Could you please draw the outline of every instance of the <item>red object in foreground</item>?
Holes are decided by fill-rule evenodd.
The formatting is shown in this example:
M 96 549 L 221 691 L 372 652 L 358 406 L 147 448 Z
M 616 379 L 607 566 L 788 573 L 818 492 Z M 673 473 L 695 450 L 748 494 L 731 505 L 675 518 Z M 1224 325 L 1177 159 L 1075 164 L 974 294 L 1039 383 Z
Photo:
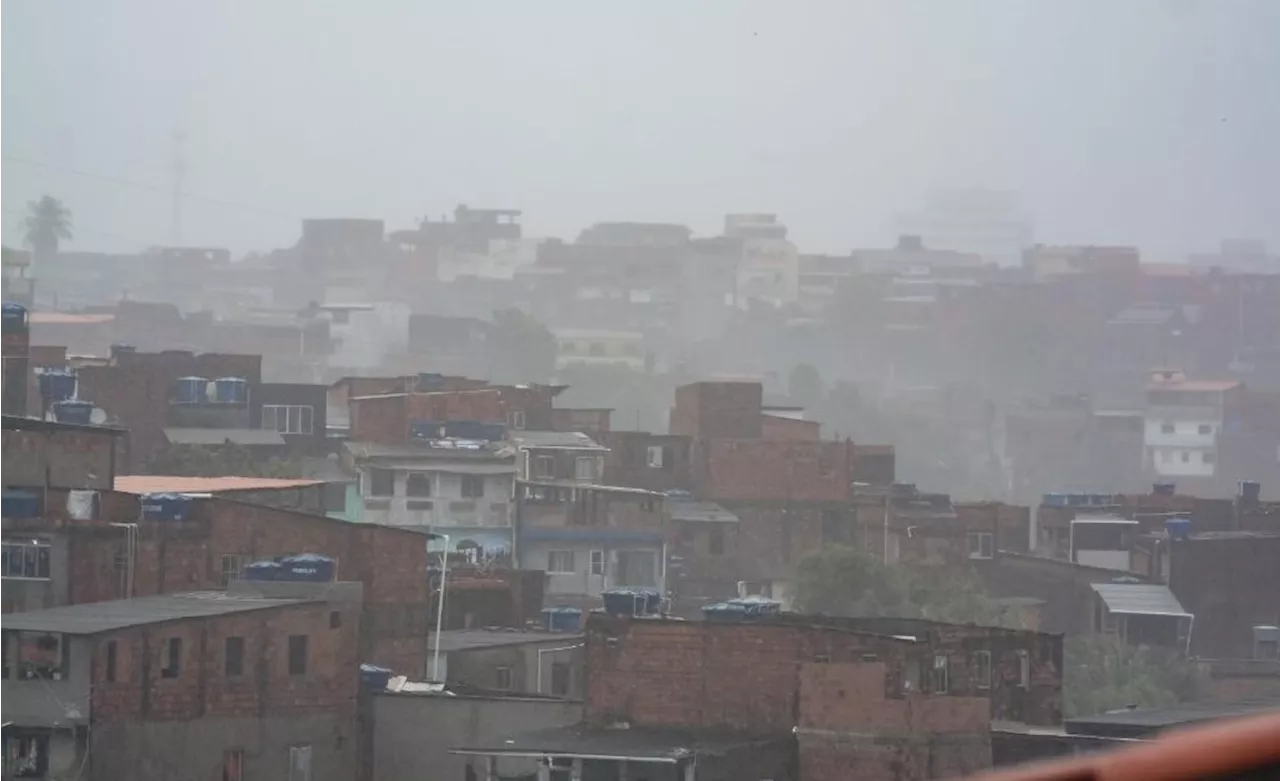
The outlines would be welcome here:
M 1083 757 L 1037 764 L 973 776 L 971 781 L 1202 781 L 1280 778 L 1280 712 L 1253 718 L 1227 720 L 1208 726 L 1172 731 L 1156 740 L 1129 748 Z

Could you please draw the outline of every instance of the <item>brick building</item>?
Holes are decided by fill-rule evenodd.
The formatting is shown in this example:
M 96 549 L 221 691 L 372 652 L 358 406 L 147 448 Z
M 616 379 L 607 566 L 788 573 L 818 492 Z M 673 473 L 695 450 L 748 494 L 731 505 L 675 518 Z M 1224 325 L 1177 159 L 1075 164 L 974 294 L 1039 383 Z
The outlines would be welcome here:
M 362 582 L 365 603 L 359 651 L 361 660 L 418 676 L 423 670 L 427 649 L 428 590 L 426 537 L 411 531 L 330 519 L 324 516 L 245 503 L 217 497 L 187 499 L 181 519 L 152 517 L 142 511 L 143 498 L 122 492 L 98 491 L 87 501 L 82 491 L 48 490 L 46 503 L 24 518 L 6 508 L 3 529 L 7 560 L 30 553 L 36 566 L 30 575 L 4 577 L 3 607 L 5 614 L 127 598 L 226 588 L 251 561 L 298 553 L 317 553 L 336 559 L 337 579 Z
M 112 489 L 116 473 L 125 473 L 129 455 L 130 432 L 114 427 L 60 423 L 4 414 L 2 436 L 4 488 L 43 488 Z
M 4 628 L 5 776 L 31 778 L 249 778 L 350 779 L 358 776 L 360 740 L 357 725 L 358 629 L 361 624 L 359 584 L 238 584 L 235 592 L 195 592 L 41 610 L 6 617 Z M 261 586 L 294 586 L 291 596 Z
M 914 621 L 830 619 L 785 615 L 777 618 L 734 622 L 591 617 L 586 630 L 587 697 L 582 725 L 510 736 L 483 746 L 458 747 L 454 753 L 485 758 L 490 771 L 500 772 L 504 759 L 539 755 L 584 777 L 615 777 L 621 763 L 646 777 L 727 780 L 744 776 L 802 780 L 853 777 L 873 779 L 921 779 L 962 775 L 991 765 L 990 721 L 996 717 L 1052 726 L 1060 720 L 1062 661 L 1061 637 L 1030 632 Z

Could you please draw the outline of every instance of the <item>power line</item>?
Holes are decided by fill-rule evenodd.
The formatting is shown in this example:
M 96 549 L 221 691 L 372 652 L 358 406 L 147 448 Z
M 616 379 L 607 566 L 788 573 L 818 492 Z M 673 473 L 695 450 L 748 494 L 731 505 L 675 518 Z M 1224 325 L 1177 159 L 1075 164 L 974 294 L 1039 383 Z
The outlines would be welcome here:
M 57 172 L 110 183 L 122 186 L 132 187 L 182 198 L 193 199 L 292 220 L 304 219 L 298 215 L 242 202 L 185 191 L 176 192 L 171 188 L 131 180 L 48 163 L 16 155 L 4 154 L 3 159 Z

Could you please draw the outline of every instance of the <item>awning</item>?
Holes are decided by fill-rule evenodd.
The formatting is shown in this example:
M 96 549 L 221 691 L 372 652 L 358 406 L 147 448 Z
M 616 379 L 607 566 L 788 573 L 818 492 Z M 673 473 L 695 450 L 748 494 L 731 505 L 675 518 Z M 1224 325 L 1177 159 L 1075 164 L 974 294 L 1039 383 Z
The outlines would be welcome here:
M 1181 617 L 1190 617 L 1193 615 L 1186 612 L 1168 586 L 1153 584 L 1110 583 L 1091 584 L 1093 589 L 1101 598 L 1110 613 L 1124 615 L 1147 615 Z

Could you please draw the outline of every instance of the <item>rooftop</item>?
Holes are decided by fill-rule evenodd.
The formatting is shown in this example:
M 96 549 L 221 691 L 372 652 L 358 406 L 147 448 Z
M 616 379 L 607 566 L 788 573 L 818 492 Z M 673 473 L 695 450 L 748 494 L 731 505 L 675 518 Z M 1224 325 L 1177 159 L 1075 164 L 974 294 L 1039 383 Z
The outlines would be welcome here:
M 533 448 L 547 448 L 593 450 L 604 451 L 608 450 L 586 435 L 579 432 L 535 431 L 522 430 L 507 433 L 510 441 L 520 447 Z
M 282 436 L 275 430 L 229 428 L 225 429 L 211 428 L 164 428 L 164 434 L 169 443 L 176 445 L 207 446 L 223 445 L 228 442 L 245 446 L 283 446 L 285 442 Z
M 1280 699 L 1273 698 L 1224 703 L 1191 703 L 1153 709 L 1128 709 L 1072 719 L 1065 721 L 1066 733 L 1074 735 L 1097 735 L 1115 737 L 1142 737 L 1173 727 L 1189 725 L 1229 718 L 1263 714 L 1270 712 L 1280 712 Z
M 560 632 L 531 631 L 515 629 L 462 629 L 458 630 L 445 630 L 439 634 L 440 649 L 444 652 L 463 651 L 534 643 L 559 642 L 570 645 L 583 639 L 583 635 Z
M 738 517 L 734 514 L 715 502 L 678 499 L 668 497 L 667 506 L 672 520 L 691 522 L 722 522 L 735 523 L 739 521 Z
M 114 321 L 116 315 L 110 314 L 87 314 L 60 312 L 30 312 L 28 322 L 32 325 L 95 325 L 107 323 Z
M 216 493 L 226 491 L 268 490 L 300 488 L 321 485 L 325 481 L 314 479 L 288 479 L 228 476 L 218 477 L 197 477 L 154 475 L 120 475 L 115 478 L 114 490 L 132 494 L 167 493 Z
M 3 429 L 8 430 L 26 430 L 52 432 L 61 431 L 77 431 L 114 436 L 121 436 L 129 434 L 126 429 L 108 426 L 75 424 L 43 420 L 38 418 L 12 415 L 3 415 Z
M 1156 584 L 1126 583 L 1094 583 L 1092 588 L 1102 599 L 1110 612 L 1115 614 L 1190 617 L 1167 586 Z
M 723 732 L 699 732 L 687 730 L 665 730 L 630 728 L 596 729 L 573 726 L 552 728 L 504 736 L 481 745 L 453 748 L 450 753 L 468 755 L 495 755 L 541 757 L 549 755 L 584 758 L 615 759 L 623 758 L 633 761 L 671 763 L 699 755 L 722 755 L 736 748 L 744 748 L 767 738 Z
M 220 591 L 208 591 L 91 603 L 5 615 L 4 630 L 59 633 L 75 635 L 90 635 L 133 627 L 176 620 L 209 617 L 288 606 L 308 601 L 304 599 L 266 598 L 258 596 L 232 594 Z

